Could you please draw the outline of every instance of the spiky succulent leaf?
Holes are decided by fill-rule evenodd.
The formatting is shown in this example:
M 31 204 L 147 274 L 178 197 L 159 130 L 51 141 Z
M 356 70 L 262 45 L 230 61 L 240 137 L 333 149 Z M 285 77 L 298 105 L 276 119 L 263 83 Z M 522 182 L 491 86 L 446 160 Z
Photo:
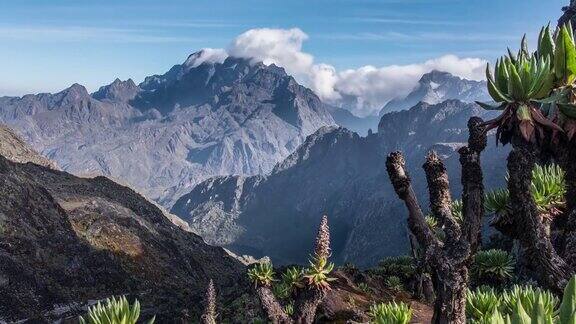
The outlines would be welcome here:
M 98 302 L 98 304 L 89 308 L 86 319 L 79 317 L 79 322 L 82 324 L 136 324 L 140 315 L 140 303 L 136 299 L 131 306 L 126 297 L 123 296 L 118 299 L 114 297 L 107 299 L 104 303 Z M 155 316 L 146 323 L 153 324 L 155 320 Z
M 487 85 L 488 91 L 491 97 L 497 102 L 509 102 L 512 100 L 500 89 L 499 89 L 495 82 L 491 72 L 490 66 L 491 65 L 487 64 L 486 71 Z M 506 86 L 506 91 L 508 90 L 508 86 Z
M 476 277 L 481 279 L 484 278 L 490 279 L 490 278 L 503 281 L 512 277 L 515 265 L 515 260 L 510 254 L 503 250 L 493 249 L 489 250 L 480 251 L 475 255 L 471 270 Z
M 576 324 L 576 276 L 573 276 L 565 288 L 561 304 L 559 310 L 559 317 L 560 323 Z
M 507 206 L 509 197 L 509 193 L 507 189 L 497 189 L 490 192 L 485 195 L 485 210 L 487 214 L 498 214 L 500 215 L 505 214 L 509 211 Z
M 563 206 L 565 202 L 566 185 L 565 182 L 565 172 L 557 165 L 553 164 L 545 166 L 536 165 L 532 173 L 532 180 L 530 190 L 539 212 L 547 214 L 554 212 L 554 210 Z
M 541 30 L 539 39 L 538 48 L 538 56 L 541 58 L 548 58 L 551 60 L 554 56 L 555 45 L 554 40 L 552 34 L 550 30 L 550 26 L 549 25 Z
M 252 282 L 256 285 L 267 286 L 271 286 L 272 282 L 275 281 L 274 276 L 274 270 L 272 264 L 269 262 L 261 262 L 263 263 L 258 263 L 248 270 L 248 276 Z
M 496 293 L 493 288 L 489 287 L 481 287 L 473 291 L 468 290 L 466 294 L 466 313 L 467 317 L 476 320 L 482 320 L 491 316 L 494 312 L 498 310 L 500 305 L 500 297 Z
M 492 105 L 485 103 L 477 101 L 475 103 L 479 105 L 482 108 L 486 110 L 496 110 L 500 111 L 504 110 L 505 106 L 505 104 L 496 105 Z
M 394 302 L 384 304 L 386 303 L 375 304 L 370 307 L 369 314 L 371 318 L 371 323 L 380 324 L 407 324 L 411 322 L 412 316 L 412 311 L 410 307 L 406 304 L 401 302 L 399 303 Z
M 291 267 L 286 270 L 286 271 L 282 276 L 282 281 L 292 292 L 296 290 L 297 289 L 303 288 L 304 286 L 302 282 L 304 273 L 303 269 L 302 269 L 298 267 Z
M 315 257 L 310 260 L 310 264 L 303 277 L 307 279 L 308 285 L 315 289 L 322 290 L 330 290 L 330 282 L 337 280 L 328 276 L 334 268 L 334 264 L 328 262 L 326 258 L 319 258 Z
M 570 84 L 576 79 L 576 46 L 572 35 L 567 26 L 566 25 L 561 28 L 556 37 L 556 46 L 554 66 L 555 72 L 557 79 L 562 80 L 566 84 Z
M 509 71 L 510 77 L 508 83 L 509 94 L 511 98 L 517 101 L 526 101 L 527 97 L 519 74 L 516 65 L 513 64 L 509 66 Z
M 520 286 L 516 285 L 509 291 L 505 291 L 502 295 L 502 311 L 507 314 L 513 314 L 518 311 L 518 305 L 520 305 L 526 314 L 534 314 L 534 308 L 541 308 L 540 312 L 548 316 L 554 316 L 555 310 L 559 302 L 558 298 L 550 292 L 538 288 L 534 288 L 530 286 Z
M 509 77 L 507 66 L 505 62 L 504 58 L 502 58 L 498 60 L 497 61 L 495 70 L 496 84 L 499 90 L 503 93 L 508 93 L 508 85 L 507 81 Z

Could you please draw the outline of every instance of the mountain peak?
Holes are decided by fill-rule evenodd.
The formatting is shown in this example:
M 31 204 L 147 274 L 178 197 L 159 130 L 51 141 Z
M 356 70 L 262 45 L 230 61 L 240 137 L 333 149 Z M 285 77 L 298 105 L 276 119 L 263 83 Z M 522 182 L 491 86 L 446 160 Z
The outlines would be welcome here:
M 111 101 L 115 101 L 124 102 L 128 101 L 134 98 L 141 89 L 136 85 L 132 79 L 129 79 L 125 81 L 121 81 L 118 77 L 111 84 L 104 86 L 100 87 L 99 90 L 92 94 L 92 97 L 96 99 L 101 100 L 107 99 Z
M 447 72 L 435 70 L 425 74 L 421 77 L 417 86 L 411 93 L 404 97 L 396 98 L 387 103 L 380 113 L 380 116 L 388 112 L 403 110 L 411 108 L 420 102 L 425 102 L 431 104 L 435 104 L 452 99 L 457 99 L 467 103 L 478 101 L 488 101 L 489 98 L 484 81 L 477 81 L 464 79 Z
M 447 80 L 448 79 L 461 79 L 451 74 L 452 73 L 436 70 L 432 70 L 432 71 L 423 75 L 419 81 L 419 83 L 442 82 Z
M 195 52 L 188 56 L 187 60 L 182 64 L 186 67 L 190 68 L 194 68 L 201 65 L 205 63 L 207 64 L 222 63 L 228 56 L 225 50 L 221 49 L 205 48 L 199 51 Z

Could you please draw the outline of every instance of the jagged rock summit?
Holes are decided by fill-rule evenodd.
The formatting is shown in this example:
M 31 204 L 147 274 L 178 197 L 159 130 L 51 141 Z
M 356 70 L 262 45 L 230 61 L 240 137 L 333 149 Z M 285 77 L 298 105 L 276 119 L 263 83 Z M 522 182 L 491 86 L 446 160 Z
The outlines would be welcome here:
M 409 94 L 406 97 L 394 99 L 387 103 L 380 112 L 380 116 L 389 112 L 408 109 L 414 106 L 420 102 L 425 102 L 429 104 L 437 104 L 449 99 L 457 99 L 464 102 L 471 103 L 475 101 L 491 101 L 486 89 L 486 83 L 483 81 L 476 81 L 463 79 L 446 72 L 434 70 L 422 76 L 418 83 L 417 87 Z
M 212 176 L 225 174 L 252 175 L 269 172 L 275 164 L 290 154 L 311 134 L 321 127 L 335 124 L 328 109 L 312 91 L 300 85 L 280 67 L 229 57 L 222 61 L 207 57 L 205 53 L 195 53 L 185 63 L 176 65 L 164 74 L 147 77 L 139 86 L 130 80 L 124 81 L 117 80 L 90 95 L 83 86 L 76 84 L 56 94 L 27 95 L 22 97 L 0 97 L 0 120 L 14 129 L 39 152 L 58 163 L 63 170 L 82 176 L 105 175 L 130 185 L 148 197 L 168 207 L 192 186 Z
M 296 151 L 281 162 L 267 175 L 250 177 L 236 176 L 217 177 L 204 181 L 178 200 L 171 211 L 189 223 L 191 227 L 210 243 L 220 245 L 240 254 L 249 254 L 256 257 L 269 256 L 278 264 L 305 263 L 309 255 L 308 242 L 314 239 L 314 231 L 322 215 L 329 215 L 332 233 L 332 260 L 338 263 L 351 262 L 361 267 L 374 265 L 384 256 L 405 254 L 409 246 L 405 220 L 405 210 L 392 191 L 385 168 L 385 157 L 390 151 L 401 150 L 405 152 L 413 178 L 415 188 L 421 196 L 426 194 L 426 186 L 421 167 L 426 152 L 430 149 L 438 150 L 446 161 L 454 187 L 459 186 L 460 171 L 457 149 L 467 141 L 466 122 L 471 116 L 478 115 L 487 118 L 493 116 L 474 104 L 469 104 L 456 100 L 450 100 L 434 105 L 422 103 L 408 110 L 383 115 L 377 132 L 363 138 L 345 128 L 325 127 L 310 136 Z M 484 179 L 487 187 L 501 185 L 505 172 L 501 162 L 506 153 L 504 149 L 496 150 L 492 140 L 483 161 L 492 172 Z

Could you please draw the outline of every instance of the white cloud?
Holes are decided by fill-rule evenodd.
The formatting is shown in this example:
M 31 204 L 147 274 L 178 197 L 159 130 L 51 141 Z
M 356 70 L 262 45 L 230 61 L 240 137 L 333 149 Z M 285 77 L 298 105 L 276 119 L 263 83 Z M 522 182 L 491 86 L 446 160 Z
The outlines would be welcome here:
M 206 62 L 211 63 L 222 63 L 227 57 L 228 55 L 225 49 L 204 48 L 200 51 L 193 54 L 188 57 L 184 64 L 192 68 L 196 67 Z
M 297 28 L 287 29 L 275 29 L 264 28 L 260 29 L 252 29 L 238 36 L 229 47 L 228 52 L 231 56 L 249 58 L 255 61 L 261 61 L 265 64 L 268 65 L 273 63 L 284 68 L 296 77 L 301 77 L 306 75 L 310 72 L 314 59 L 312 55 L 302 52 L 302 43 L 309 38 L 303 31 Z
M 451 73 L 462 78 L 480 80 L 484 78 L 483 73 L 486 61 L 478 58 L 460 58 L 454 55 L 447 55 L 416 64 L 375 67 L 370 65 L 338 72 L 333 66 L 322 63 L 314 64 L 314 57 L 310 54 L 302 51 L 302 44 L 309 38 L 303 31 L 297 28 L 287 29 L 264 29 L 251 29 L 237 37 L 229 47 L 228 54 L 232 56 L 250 58 L 255 61 L 261 61 L 267 64 L 273 63 L 283 67 L 300 82 L 314 90 L 319 97 L 325 101 L 336 104 L 344 97 L 355 97 L 357 104 L 353 107 L 347 107 L 357 114 L 366 115 L 378 112 L 386 102 L 396 97 L 408 94 L 416 85 L 422 75 L 433 70 L 439 70 Z
M 379 68 L 372 66 L 366 66 L 356 69 L 345 70 L 337 74 L 337 81 L 334 87 L 339 94 L 357 97 L 357 103 L 355 107 L 349 107 L 356 113 L 360 115 L 367 115 L 379 111 L 385 103 L 394 98 L 407 95 L 416 85 L 422 75 L 433 70 L 445 71 L 460 77 L 473 80 L 483 80 L 486 60 L 475 58 L 462 58 L 452 55 L 447 55 L 418 64 L 388 66 Z M 325 97 L 322 99 L 334 102 L 334 98 Z

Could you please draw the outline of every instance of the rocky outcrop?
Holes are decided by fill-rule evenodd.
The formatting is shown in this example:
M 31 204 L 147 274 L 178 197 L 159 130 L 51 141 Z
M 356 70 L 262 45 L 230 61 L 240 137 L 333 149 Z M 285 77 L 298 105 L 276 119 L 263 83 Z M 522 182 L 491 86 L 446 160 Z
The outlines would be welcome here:
M 184 231 L 172 224 L 158 208 L 132 190 L 103 177 L 91 178 L 79 178 L 64 172 L 31 163 L 24 164 L 14 163 L 0 156 L 0 322 L 32 319 L 36 322 L 47 322 L 61 317 L 74 316 L 81 312 L 85 303 L 115 295 L 125 294 L 141 299 L 144 315 L 156 314 L 160 322 L 172 322 L 186 313 L 196 319 L 201 313 L 202 293 L 211 278 L 217 284 L 221 302 L 235 300 L 248 290 L 244 266 L 221 248 L 209 246 L 197 235 Z M 223 307 L 221 316 L 231 318 L 236 312 Z
M 424 102 L 430 104 L 437 104 L 450 99 L 456 99 L 467 103 L 471 103 L 475 101 L 491 101 L 486 89 L 486 83 L 483 81 L 475 81 L 463 79 L 446 72 L 437 71 L 435 70 L 422 76 L 416 88 L 409 94 L 405 97 L 394 99 L 387 103 L 380 112 L 380 116 L 390 112 L 408 109 L 416 105 L 420 102 Z
M 14 162 L 22 163 L 26 163 L 30 162 L 39 165 L 53 169 L 57 169 L 57 167 L 54 163 L 31 148 L 12 130 L 4 125 L 0 125 L 0 155 Z
M 400 150 L 405 152 L 413 178 L 413 184 L 419 196 L 424 197 L 426 193 L 426 182 L 421 168 L 426 152 L 432 148 L 437 149 L 445 160 L 455 193 L 459 192 L 460 167 L 456 150 L 467 141 L 467 120 L 475 114 L 488 119 L 490 115 L 475 105 L 452 100 L 435 105 L 420 104 L 406 111 L 395 112 L 383 116 L 377 133 L 363 138 L 343 128 L 326 127 L 311 135 L 300 148 L 275 167 L 272 172 L 264 177 L 219 177 L 208 180 L 195 187 L 175 204 L 172 212 L 189 222 L 192 228 L 211 243 L 225 246 L 234 252 L 258 257 L 268 255 L 277 263 L 304 263 L 308 257 L 308 243 L 313 240 L 315 227 L 323 214 L 329 215 L 333 234 L 333 258 L 337 263 L 350 262 L 363 266 L 373 265 L 384 256 L 406 254 L 408 246 L 405 210 L 392 191 L 385 168 L 385 157 L 391 151 Z M 488 188 L 503 185 L 505 172 L 502 162 L 506 153 L 504 149 L 495 150 L 495 141 L 491 141 L 482 161 L 490 172 L 486 175 L 485 184 Z
M 82 176 L 104 175 L 130 185 L 148 197 L 168 207 L 192 186 L 212 176 L 233 174 L 252 175 L 270 172 L 274 165 L 290 154 L 311 134 L 321 127 L 335 124 L 333 119 L 325 106 L 311 90 L 301 86 L 280 67 L 229 57 L 224 62 L 214 63 L 191 58 L 162 75 L 150 76 L 138 87 L 131 81 L 116 81 L 91 95 L 80 85 L 75 85 L 59 93 L 0 98 L 0 121 L 14 129 L 39 152 L 58 163 L 63 170 Z

